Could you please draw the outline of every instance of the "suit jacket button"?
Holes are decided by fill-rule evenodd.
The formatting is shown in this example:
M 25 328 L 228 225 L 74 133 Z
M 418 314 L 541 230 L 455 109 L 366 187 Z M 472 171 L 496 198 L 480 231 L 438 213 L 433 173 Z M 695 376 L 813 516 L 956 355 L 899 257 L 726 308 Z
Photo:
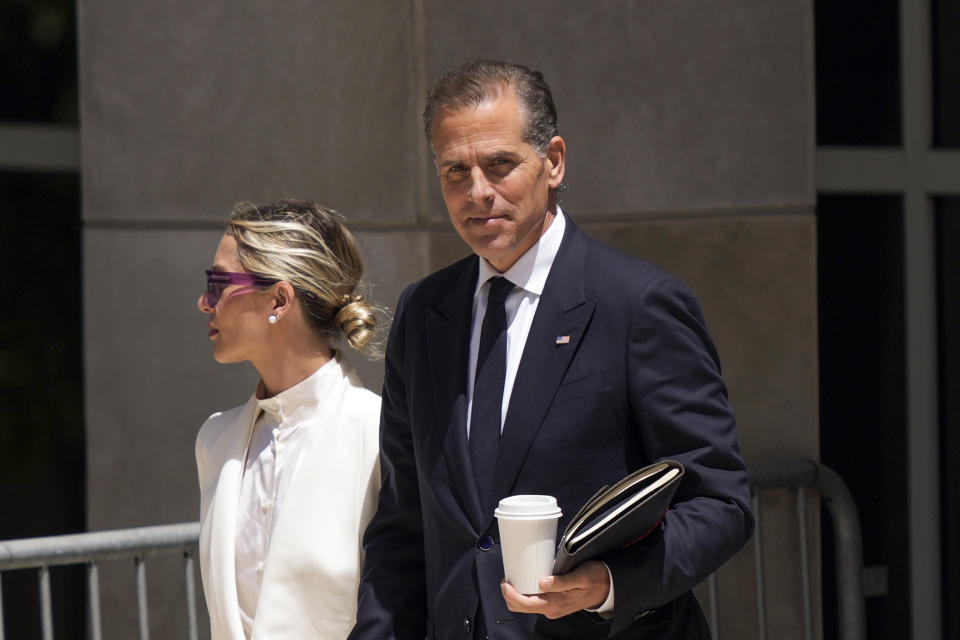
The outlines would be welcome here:
M 485 535 L 480 538 L 477 544 L 478 548 L 483 551 L 490 551 L 494 546 L 494 541 L 491 536 Z
M 465 618 L 463 622 L 464 626 L 465 636 L 469 637 L 471 633 L 472 624 L 469 618 Z

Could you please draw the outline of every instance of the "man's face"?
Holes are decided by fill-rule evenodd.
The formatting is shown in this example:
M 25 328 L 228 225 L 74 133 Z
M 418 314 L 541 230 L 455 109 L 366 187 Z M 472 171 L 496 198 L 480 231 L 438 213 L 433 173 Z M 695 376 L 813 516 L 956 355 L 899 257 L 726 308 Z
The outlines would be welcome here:
M 454 227 L 472 250 L 501 272 L 505 271 L 538 240 L 553 219 L 555 205 L 553 191 L 563 180 L 565 148 L 563 140 L 558 136 L 552 139 L 543 157 L 523 139 L 521 111 L 513 91 L 508 88 L 499 98 L 480 107 L 441 112 L 433 124 L 432 141 L 442 194 Z

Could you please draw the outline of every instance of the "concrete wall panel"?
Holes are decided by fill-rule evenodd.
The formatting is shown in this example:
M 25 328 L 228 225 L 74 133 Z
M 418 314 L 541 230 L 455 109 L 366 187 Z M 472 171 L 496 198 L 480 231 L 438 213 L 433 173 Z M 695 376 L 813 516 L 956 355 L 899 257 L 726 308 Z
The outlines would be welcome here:
M 543 71 L 558 104 L 560 131 L 568 143 L 567 200 L 583 217 L 688 210 L 810 205 L 814 202 L 813 173 L 812 17 L 810 3 L 804 0 L 771 3 L 764 0 L 742 0 L 736 3 L 695 0 L 664 2 L 649 0 L 601 3 L 579 0 L 559 4 L 545 0 L 518 3 L 507 0 L 455 7 L 432 0 L 425 0 L 427 72 L 430 81 L 455 63 L 481 57 L 509 58 Z M 433 190 L 430 212 L 440 218 L 439 197 Z
M 367 256 L 368 281 L 371 289 L 369 299 L 383 311 L 380 317 L 380 353 L 386 345 L 386 339 L 395 306 L 400 294 L 407 285 L 425 276 L 430 270 L 427 263 L 429 236 L 428 232 L 390 231 L 367 231 L 357 234 Z M 348 357 L 355 365 L 366 387 L 380 394 L 383 380 L 383 363 L 381 359 L 363 357 L 347 348 Z
M 84 214 L 86 219 L 221 219 L 225 202 L 274 200 L 286 196 L 325 200 L 361 219 L 414 220 L 414 192 L 416 164 L 414 141 L 421 141 L 416 121 L 417 92 L 412 89 L 411 9 L 408 4 L 381 0 L 368 2 L 216 2 L 80 4 L 80 56 Z

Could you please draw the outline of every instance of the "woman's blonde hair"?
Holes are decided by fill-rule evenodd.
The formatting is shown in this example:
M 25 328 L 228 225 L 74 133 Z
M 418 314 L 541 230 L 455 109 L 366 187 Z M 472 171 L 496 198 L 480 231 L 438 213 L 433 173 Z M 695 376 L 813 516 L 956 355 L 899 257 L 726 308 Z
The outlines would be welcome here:
M 312 326 L 332 341 L 342 336 L 353 349 L 369 349 L 376 334 L 377 320 L 374 307 L 366 302 L 361 290 L 364 268 L 358 244 L 340 216 L 333 210 L 315 203 L 286 199 L 269 205 L 257 206 L 247 203 L 237 204 L 227 221 L 227 231 L 238 241 L 238 261 L 248 272 L 270 279 L 288 282 L 293 288 Z

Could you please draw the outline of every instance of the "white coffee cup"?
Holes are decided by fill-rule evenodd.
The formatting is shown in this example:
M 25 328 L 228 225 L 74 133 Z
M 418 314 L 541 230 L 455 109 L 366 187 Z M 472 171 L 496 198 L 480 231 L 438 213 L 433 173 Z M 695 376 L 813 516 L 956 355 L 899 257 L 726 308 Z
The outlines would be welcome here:
M 557 523 L 562 514 L 555 497 L 539 495 L 516 495 L 501 499 L 495 512 L 498 522 L 505 577 L 520 593 L 529 594 L 542 593 L 538 585 L 540 579 L 552 574 L 556 541 Z

